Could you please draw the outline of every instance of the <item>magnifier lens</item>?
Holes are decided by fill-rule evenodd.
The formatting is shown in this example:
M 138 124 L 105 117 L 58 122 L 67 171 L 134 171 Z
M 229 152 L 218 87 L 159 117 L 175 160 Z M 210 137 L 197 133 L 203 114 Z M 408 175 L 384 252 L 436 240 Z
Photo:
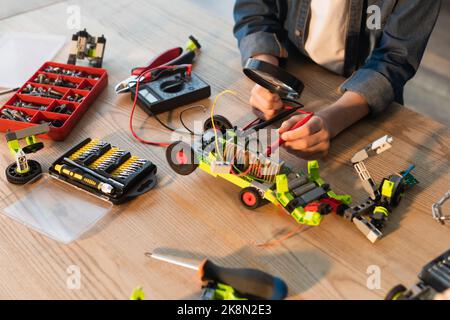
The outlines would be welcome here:
M 247 61 L 244 67 L 243 72 L 252 80 L 263 87 L 274 93 L 278 94 L 283 98 L 298 99 L 304 87 L 303 83 L 297 78 L 281 68 L 266 62 L 251 58 L 247 60 Z
M 260 71 L 258 71 L 254 70 L 255 73 L 260 77 L 272 85 L 272 86 L 277 87 L 280 89 L 289 93 L 294 92 L 292 93 L 296 93 L 296 91 L 292 88 L 286 84 L 270 75 L 270 74 Z

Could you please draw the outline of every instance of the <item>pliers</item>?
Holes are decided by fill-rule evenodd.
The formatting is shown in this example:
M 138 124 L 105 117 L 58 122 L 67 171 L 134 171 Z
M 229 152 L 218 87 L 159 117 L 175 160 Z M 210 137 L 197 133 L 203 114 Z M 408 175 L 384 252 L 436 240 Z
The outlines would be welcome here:
M 197 40 L 192 36 L 190 36 L 185 51 L 180 47 L 170 49 L 162 53 L 149 62 L 146 67 L 140 67 L 132 69 L 131 76 L 121 82 L 114 87 L 117 94 L 129 92 L 131 88 L 135 86 L 138 79 L 141 84 L 156 79 L 155 74 L 150 72 L 145 72 L 153 69 L 160 74 L 168 70 L 163 68 L 156 70 L 158 67 L 167 66 L 173 66 L 187 64 L 191 64 L 196 56 L 201 47 Z

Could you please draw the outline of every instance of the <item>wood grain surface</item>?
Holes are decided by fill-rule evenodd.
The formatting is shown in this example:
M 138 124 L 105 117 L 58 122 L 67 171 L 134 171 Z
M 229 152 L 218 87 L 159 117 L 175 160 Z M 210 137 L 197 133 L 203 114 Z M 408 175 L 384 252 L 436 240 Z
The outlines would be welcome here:
M 202 53 L 195 65 L 195 72 L 212 85 L 213 95 L 225 89 L 237 90 L 238 97 L 224 96 L 217 108 L 217 112 L 226 116 L 238 126 L 253 118 L 247 102 L 252 83 L 241 74 L 240 58 L 232 32 L 232 1 L 204 1 L 194 0 L 110 1 L 102 0 L 59 3 L 1 20 L 0 25 L 1 32 L 18 31 L 65 34 L 68 38 L 74 32 L 66 27 L 68 4 L 80 5 L 83 24 L 94 35 L 104 33 L 107 39 L 104 67 L 109 71 L 109 85 L 64 142 L 45 141 L 46 148 L 33 156 L 46 168 L 63 152 L 86 137 L 99 137 L 157 163 L 159 183 L 156 189 L 125 205 L 119 206 L 79 240 L 69 245 L 62 245 L 0 214 L 0 299 L 127 299 L 135 286 L 142 285 L 149 299 L 198 299 L 201 285 L 194 272 L 146 258 L 143 252 L 154 251 L 178 255 L 187 259 L 201 259 L 207 257 L 219 264 L 230 267 L 256 267 L 281 277 L 289 284 L 289 299 L 381 299 L 390 288 L 400 282 L 412 286 L 423 264 L 448 249 L 450 242 L 449 226 L 441 226 L 431 218 L 431 206 L 450 186 L 450 129 L 401 106 L 393 105 L 383 117 L 362 121 L 333 140 L 329 157 L 320 161 L 322 175 L 336 192 L 352 194 L 356 203 L 367 197 L 349 161 L 353 153 L 379 137 L 390 133 L 395 139 L 393 148 L 366 163 L 376 180 L 404 168 L 410 163 L 418 165 L 415 174 L 421 183 L 408 194 L 391 216 L 384 239 L 373 245 L 350 223 L 336 216 L 327 216 L 320 227 L 308 229 L 274 247 L 262 248 L 256 245 L 281 236 L 297 227 L 293 219 L 280 213 L 271 204 L 252 212 L 243 208 L 238 198 L 238 188 L 199 170 L 186 177 L 177 176 L 167 165 L 163 149 L 137 143 L 130 135 L 127 124 L 132 104 L 128 95 L 116 96 L 113 89 L 115 84 L 128 76 L 131 68 L 145 64 L 153 56 L 169 48 L 183 45 L 190 34 L 195 35 L 203 45 Z M 343 79 L 299 58 L 293 58 L 289 66 L 306 84 L 303 100 L 307 109 L 317 110 L 339 97 L 337 89 Z M 156 141 L 167 141 L 172 136 L 138 109 L 135 116 L 135 126 L 140 135 Z M 67 267 L 77 265 L 81 272 L 81 288 L 73 291 L 67 288 Z M 374 265 L 381 269 L 381 289 L 367 289 L 367 269 Z M 1 173 L 0 192 L 2 206 L 9 195 L 20 189 L 8 183 Z M 305 162 L 283 151 L 282 155 L 291 166 L 305 169 Z M 12 161 L 5 142 L 1 142 L 1 162 L 3 169 Z M 189 121 L 205 119 L 208 115 L 198 110 L 189 113 Z M 165 116 L 175 126 L 179 126 L 177 115 L 181 109 Z M 65 62 L 68 50 L 67 46 L 54 60 Z M 200 102 L 211 107 L 212 98 Z

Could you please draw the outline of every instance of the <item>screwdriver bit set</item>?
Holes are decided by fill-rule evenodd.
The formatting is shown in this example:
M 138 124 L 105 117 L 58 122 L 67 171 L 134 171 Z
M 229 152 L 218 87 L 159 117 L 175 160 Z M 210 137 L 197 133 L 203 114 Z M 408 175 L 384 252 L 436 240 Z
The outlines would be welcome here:
M 41 137 L 56 140 L 64 140 L 90 106 L 107 85 L 108 79 L 106 70 L 102 69 L 50 62 L 46 62 L 5 104 L 0 110 L 0 131 L 5 132 L 9 130 L 13 131 L 43 124 L 49 124 L 50 131 Z
M 152 189 L 156 184 L 156 166 L 150 161 L 133 155 L 128 151 L 122 149 L 102 140 L 88 138 L 67 152 L 53 163 L 49 170 L 52 175 L 56 177 L 110 201 L 115 204 L 124 203 Z

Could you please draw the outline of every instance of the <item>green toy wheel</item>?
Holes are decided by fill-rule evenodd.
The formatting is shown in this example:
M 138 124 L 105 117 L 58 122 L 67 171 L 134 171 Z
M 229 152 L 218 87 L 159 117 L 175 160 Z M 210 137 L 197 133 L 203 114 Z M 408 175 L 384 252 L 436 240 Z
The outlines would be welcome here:
M 29 170 L 27 173 L 23 173 L 23 174 L 17 172 L 17 164 L 13 163 L 8 166 L 5 171 L 7 181 L 13 184 L 22 185 L 30 181 L 43 172 L 40 164 L 36 161 L 32 160 L 28 160 Z
M 263 200 L 260 194 L 256 188 L 250 187 L 249 187 L 242 189 L 240 192 L 240 199 L 242 203 L 245 207 L 253 210 L 261 206 Z
M 404 286 L 400 284 L 392 288 L 387 294 L 385 298 L 385 300 L 398 300 L 402 298 L 407 290 L 408 289 Z
M 196 162 L 194 152 L 189 144 L 181 141 L 177 141 L 169 146 L 166 151 L 166 160 L 168 161 L 169 165 L 177 174 L 184 175 L 188 175 L 194 171 L 199 166 Z

